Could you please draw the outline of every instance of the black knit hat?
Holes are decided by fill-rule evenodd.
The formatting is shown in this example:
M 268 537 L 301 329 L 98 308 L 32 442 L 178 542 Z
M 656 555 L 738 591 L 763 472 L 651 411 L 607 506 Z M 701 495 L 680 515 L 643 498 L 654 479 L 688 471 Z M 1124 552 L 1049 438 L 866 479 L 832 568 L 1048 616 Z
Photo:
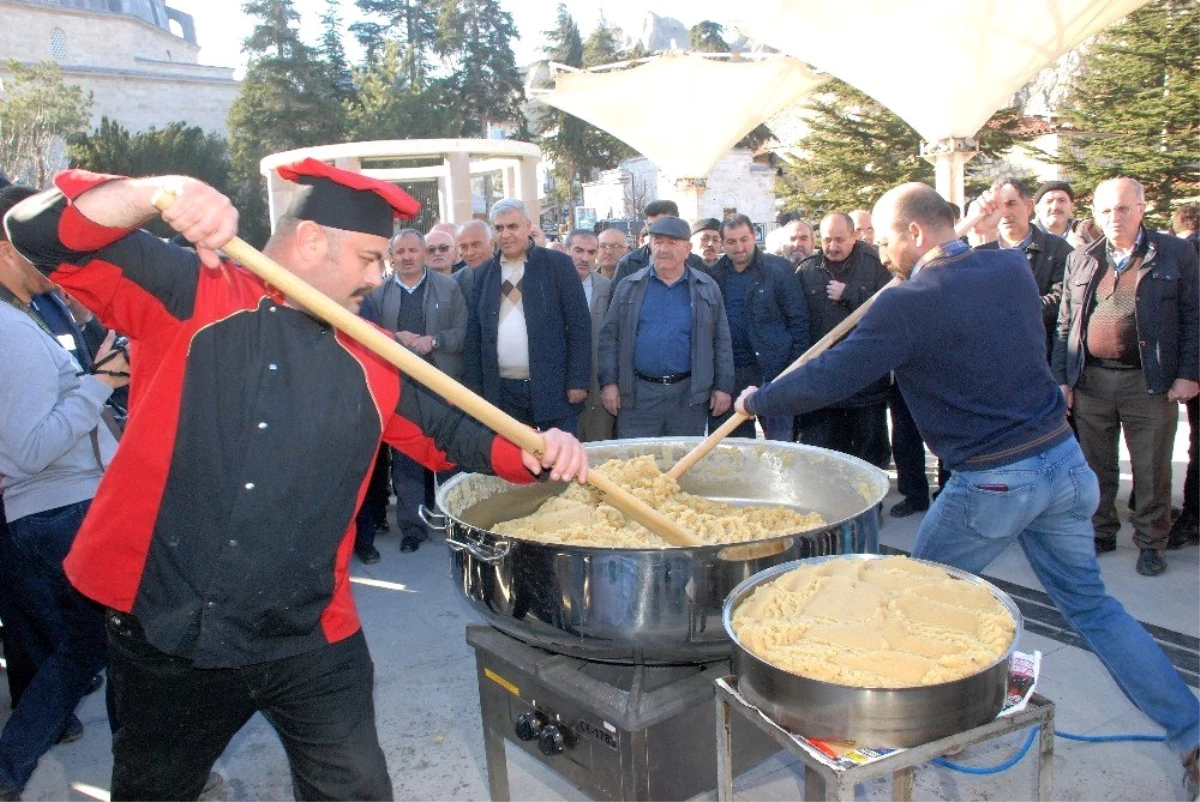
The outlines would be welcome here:
M 1066 193 L 1073 203 L 1076 200 L 1072 189 L 1069 183 L 1061 181 L 1050 181 L 1042 184 L 1037 191 L 1033 199 L 1035 204 L 1039 202 L 1046 193 L 1053 191 L 1062 191 Z

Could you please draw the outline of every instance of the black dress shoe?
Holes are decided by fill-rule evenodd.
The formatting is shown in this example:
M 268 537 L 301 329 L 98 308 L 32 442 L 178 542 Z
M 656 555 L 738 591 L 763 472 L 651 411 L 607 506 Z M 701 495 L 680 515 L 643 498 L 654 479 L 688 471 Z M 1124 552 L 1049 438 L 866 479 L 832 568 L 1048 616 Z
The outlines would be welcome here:
M 1137 573 L 1147 576 L 1156 576 L 1164 572 L 1166 568 L 1166 564 L 1158 550 L 1152 549 L 1141 549 L 1140 555 L 1136 567 Z
M 97 673 L 92 678 L 84 692 L 85 695 L 89 695 L 99 690 L 103 687 L 104 681 L 104 675 L 101 673 Z
M 67 721 L 55 744 L 67 744 L 76 742 L 80 740 L 84 737 L 84 727 L 81 721 L 76 715 L 72 714 Z
M 362 563 L 366 565 L 371 565 L 379 562 L 381 558 L 380 553 L 373 545 L 355 549 L 355 554 Z
M 1095 551 L 1097 555 L 1104 553 L 1115 551 L 1117 547 L 1117 542 L 1116 538 L 1094 537 Z
M 413 535 L 405 535 L 402 539 L 400 546 L 400 551 L 403 553 L 408 553 L 415 552 L 419 547 L 422 539 Z
M 1182 512 L 1174 522 L 1170 531 L 1167 548 L 1173 550 L 1181 548 L 1186 545 L 1194 545 L 1200 542 L 1200 517 L 1190 509 Z
M 892 506 L 889 512 L 892 518 L 899 518 L 906 517 L 919 512 L 927 511 L 929 507 L 928 503 L 922 504 L 911 498 L 905 498 L 900 502 Z

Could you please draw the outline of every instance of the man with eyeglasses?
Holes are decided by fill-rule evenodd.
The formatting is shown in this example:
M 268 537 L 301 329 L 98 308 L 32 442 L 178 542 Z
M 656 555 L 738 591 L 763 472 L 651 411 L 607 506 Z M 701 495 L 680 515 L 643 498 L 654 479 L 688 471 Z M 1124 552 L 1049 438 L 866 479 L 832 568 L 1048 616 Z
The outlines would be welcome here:
M 1143 227 L 1144 188 L 1131 177 L 1101 181 L 1093 196 L 1094 217 L 1104 237 L 1068 256 L 1051 368 L 1074 415 L 1080 445 L 1100 484 L 1100 504 L 1093 518 L 1097 554 L 1115 550 L 1120 523 L 1115 504 L 1119 480 L 1118 434 L 1123 427 L 1137 490 L 1131 521 L 1140 555 L 1135 568 L 1140 575 L 1156 576 L 1167 568 L 1161 553 L 1167 547 L 1170 529 L 1171 458 L 1178 417 L 1177 406 L 1200 393 L 1200 316 L 1198 312 L 1198 264 L 1196 250 L 1184 241 Z
M 630 250 L 626 234 L 618 228 L 608 228 L 598 234 L 598 254 L 596 262 L 596 271 L 606 279 L 611 281 L 615 275 L 619 262 Z
M 462 350 L 466 331 L 467 307 L 459 283 L 428 266 L 431 242 L 447 235 L 437 230 L 424 238 L 416 229 L 404 229 L 393 237 L 388 246 L 395 274 L 376 288 L 364 299 L 360 315 L 388 330 L 399 343 L 457 380 L 462 374 Z M 397 498 L 396 515 L 401 538 L 400 551 L 407 553 L 417 550 L 428 535 L 419 513 L 419 506 L 433 507 L 434 473 L 394 447 L 391 454 L 392 486 Z M 355 546 L 356 555 L 367 565 L 379 561 L 371 532 L 360 525 Z
M 693 254 L 699 256 L 704 263 L 705 267 L 711 271 L 713 267 L 722 256 L 723 248 L 721 229 L 721 221 L 714 218 L 703 218 L 691 224 L 692 237 L 691 241 Z
M 434 228 L 425 237 L 425 245 L 427 253 L 425 260 L 425 266 L 437 273 L 449 276 L 454 270 L 455 265 L 459 260 L 459 252 L 454 236 L 440 229 Z

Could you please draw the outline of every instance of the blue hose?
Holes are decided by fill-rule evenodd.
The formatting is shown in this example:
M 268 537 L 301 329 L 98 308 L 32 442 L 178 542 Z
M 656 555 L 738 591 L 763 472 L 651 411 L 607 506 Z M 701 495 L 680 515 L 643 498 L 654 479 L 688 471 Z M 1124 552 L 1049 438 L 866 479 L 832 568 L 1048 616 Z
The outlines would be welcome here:
M 942 757 L 935 758 L 930 762 L 945 768 L 963 773 L 975 775 L 985 775 L 998 773 L 1010 769 L 1022 760 L 1029 750 L 1040 728 L 1038 726 L 1031 729 L 1024 743 L 1016 754 L 1007 761 L 992 767 L 972 767 L 954 763 Z M 1165 735 L 1122 734 L 1089 736 L 1055 730 L 1055 735 L 1064 739 L 1089 743 L 1124 742 L 1134 741 L 1145 742 L 1165 742 Z
M 931 762 L 942 767 L 967 774 L 978 775 L 984 775 L 998 773 L 1013 767 L 1022 760 L 1032 745 L 1035 737 L 1040 729 L 1040 726 L 1034 726 L 1030 731 L 1024 743 L 1018 752 L 1010 759 L 996 766 L 978 768 L 966 766 L 949 761 L 942 757 L 934 758 Z
M 1127 741 L 1154 742 L 1165 742 L 1165 736 L 1144 734 L 1123 734 L 1090 736 L 1082 735 L 1056 730 L 1055 735 L 1063 739 L 1091 743 L 1097 743 Z

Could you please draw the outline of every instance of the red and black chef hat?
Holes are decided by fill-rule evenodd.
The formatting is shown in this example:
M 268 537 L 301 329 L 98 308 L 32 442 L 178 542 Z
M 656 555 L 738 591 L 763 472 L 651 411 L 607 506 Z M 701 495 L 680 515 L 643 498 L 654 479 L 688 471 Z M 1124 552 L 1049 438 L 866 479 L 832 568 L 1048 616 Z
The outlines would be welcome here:
M 337 168 L 312 158 L 307 158 L 299 162 L 278 167 L 276 172 L 282 178 L 302 185 L 285 213 L 297 219 L 308 220 L 330 227 L 391 238 L 393 232 L 393 219 L 412 218 L 420 209 L 420 204 L 396 185 L 357 173 Z

